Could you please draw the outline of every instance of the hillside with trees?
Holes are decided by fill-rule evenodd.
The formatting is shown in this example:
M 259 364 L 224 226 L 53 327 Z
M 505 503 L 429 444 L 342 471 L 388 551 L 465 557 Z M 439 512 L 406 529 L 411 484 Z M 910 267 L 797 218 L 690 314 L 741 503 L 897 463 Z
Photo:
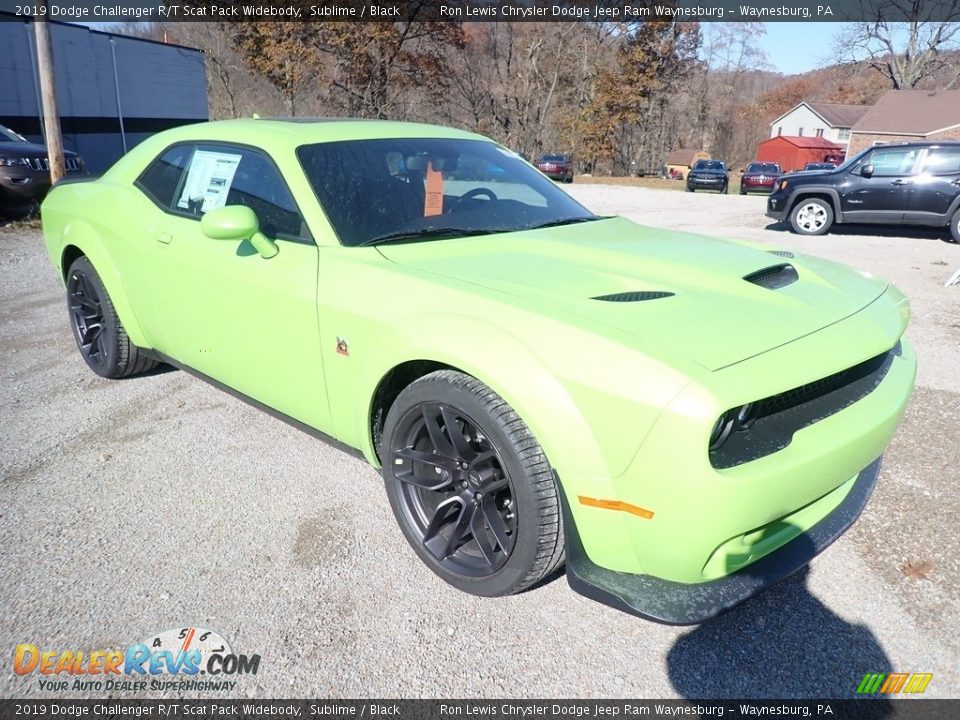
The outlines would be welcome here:
M 802 100 L 870 104 L 888 89 L 902 87 L 944 89 L 960 83 L 960 23 L 906 23 L 894 34 L 885 24 L 851 23 L 836 40 L 835 64 L 800 75 L 785 76 L 773 71 L 757 41 L 765 31 L 760 23 L 491 23 L 413 22 L 368 24 L 333 22 L 294 23 L 244 22 L 125 26 L 114 29 L 205 50 L 211 118 L 284 115 L 388 118 L 448 124 L 483 133 L 530 157 L 544 151 L 574 153 L 581 171 L 622 176 L 660 167 L 667 152 L 678 147 L 700 147 L 736 166 L 749 161 L 772 120 Z

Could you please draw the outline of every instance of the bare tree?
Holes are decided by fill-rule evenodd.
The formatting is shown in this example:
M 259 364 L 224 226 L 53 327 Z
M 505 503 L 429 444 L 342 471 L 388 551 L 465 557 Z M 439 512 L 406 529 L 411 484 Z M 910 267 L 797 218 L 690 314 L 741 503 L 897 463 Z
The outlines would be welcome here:
M 931 3 L 918 0 L 871 0 L 864 5 L 864 14 L 872 20 L 850 23 L 838 36 L 835 46 L 837 61 L 845 63 L 865 63 L 883 75 L 894 89 L 911 89 L 917 87 L 926 80 L 935 79 L 947 89 L 960 81 L 960 62 L 952 51 L 960 49 L 960 0 L 940 0 Z M 905 22 L 889 22 L 883 18 L 903 18 Z

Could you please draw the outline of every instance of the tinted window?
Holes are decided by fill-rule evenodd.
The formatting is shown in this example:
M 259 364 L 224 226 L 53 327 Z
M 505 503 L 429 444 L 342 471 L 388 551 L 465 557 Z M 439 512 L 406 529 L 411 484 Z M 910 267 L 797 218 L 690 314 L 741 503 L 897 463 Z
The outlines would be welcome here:
M 566 162 L 566 156 L 560 155 L 541 155 L 539 162 L 548 162 L 561 163 Z
M 24 138 L 11 130 L 3 126 L 0 126 L 0 142 L 26 142 L 25 138 Z
M 151 196 L 153 200 L 165 208 L 171 207 L 185 167 L 189 160 L 193 149 L 191 145 L 181 145 L 168 150 L 155 160 L 139 178 L 138 183 L 141 189 Z
M 692 169 L 699 170 L 724 170 L 725 168 L 724 163 L 720 161 L 706 160 L 698 160 Z
M 397 234 L 443 234 L 483 234 L 528 229 L 541 225 L 596 217 L 541 174 L 520 160 L 516 154 L 487 141 L 423 138 L 342 141 L 303 146 L 296 151 L 306 174 L 322 206 L 343 244 L 356 245 Z
M 251 208 L 258 217 L 261 232 L 269 237 L 284 239 L 308 239 L 309 235 L 297 206 L 279 172 L 267 157 L 253 150 L 222 145 L 197 145 L 175 194 L 174 209 L 178 212 L 198 217 L 216 208 L 232 205 L 241 205 Z
M 881 176 L 902 175 L 909 174 L 917 157 L 918 150 L 914 148 L 904 148 L 892 149 L 875 150 L 865 162 L 874 166 L 874 175 Z
M 774 173 L 779 172 L 779 166 L 772 163 L 752 163 L 746 168 L 746 172 L 751 173 Z
M 944 147 L 929 150 L 923 162 L 921 170 L 923 172 L 936 175 L 949 175 L 960 174 L 960 146 Z

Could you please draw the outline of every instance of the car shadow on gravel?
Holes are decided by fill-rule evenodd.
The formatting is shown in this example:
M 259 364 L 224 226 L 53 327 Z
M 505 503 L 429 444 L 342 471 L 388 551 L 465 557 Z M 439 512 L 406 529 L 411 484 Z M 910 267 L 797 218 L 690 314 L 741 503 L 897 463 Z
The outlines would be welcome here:
M 743 604 L 679 637 L 668 652 L 667 667 L 670 680 L 677 693 L 688 699 L 717 698 L 821 699 L 856 698 L 856 689 L 867 673 L 889 673 L 893 671 L 890 660 L 868 627 L 848 622 L 836 615 L 807 590 L 808 566 Z M 888 700 L 880 699 L 869 702 L 869 718 L 886 718 L 893 711 Z
M 950 236 L 948 229 L 917 226 L 890 226 L 862 224 L 845 224 L 833 226 L 826 235 L 820 237 L 839 236 L 863 236 L 936 240 L 949 244 L 954 244 Z M 775 222 L 766 225 L 764 229 L 775 232 L 793 233 L 788 222 Z

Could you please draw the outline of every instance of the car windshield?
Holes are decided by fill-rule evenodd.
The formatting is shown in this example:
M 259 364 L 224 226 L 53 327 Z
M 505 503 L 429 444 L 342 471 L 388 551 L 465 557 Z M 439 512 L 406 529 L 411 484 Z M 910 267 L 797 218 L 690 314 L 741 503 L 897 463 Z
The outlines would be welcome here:
M 7 128 L 1 125 L 0 126 L 0 142 L 27 142 L 27 140 L 18 134 Z
M 873 148 L 868 148 L 853 156 L 848 158 L 835 169 L 840 170 L 846 170 L 859 162 L 864 156 L 870 152 Z
M 693 167 L 694 170 L 724 170 L 725 168 L 724 163 L 720 161 L 706 160 L 699 160 Z
M 296 152 L 313 190 L 343 245 L 351 246 L 509 232 L 599 219 L 512 152 L 492 142 L 460 139 L 400 138 L 332 142 L 301 146 Z
M 746 172 L 751 173 L 772 173 L 779 172 L 779 168 L 776 164 L 770 163 L 752 163 L 747 167 Z
M 539 160 L 539 162 L 556 163 L 560 163 L 565 162 L 566 159 L 565 156 L 559 155 L 542 155 Z

